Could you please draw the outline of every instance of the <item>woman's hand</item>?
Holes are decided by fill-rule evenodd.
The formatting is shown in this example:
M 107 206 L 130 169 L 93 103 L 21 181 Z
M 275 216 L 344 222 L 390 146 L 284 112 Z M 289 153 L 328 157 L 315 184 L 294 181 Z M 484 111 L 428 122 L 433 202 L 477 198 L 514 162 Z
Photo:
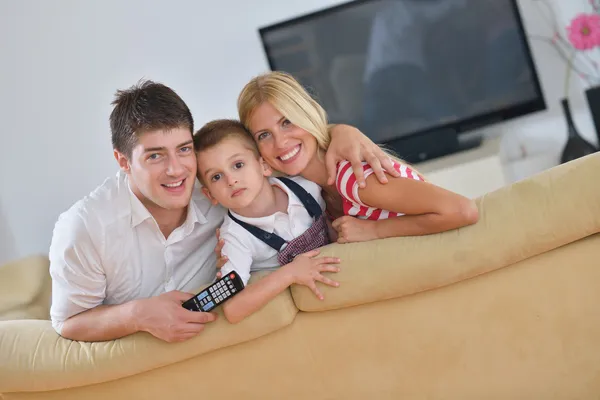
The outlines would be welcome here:
M 223 256 L 221 253 L 222 249 L 224 245 L 224 240 L 220 238 L 220 230 L 219 227 L 216 231 L 217 240 L 217 244 L 215 247 L 214 252 L 216 253 L 217 261 L 216 265 L 217 269 L 217 273 L 216 276 L 218 280 L 222 277 L 222 273 L 220 271 L 221 268 L 225 265 L 228 260 L 227 256 Z
M 319 248 L 299 255 L 293 261 L 282 268 L 289 272 L 292 283 L 303 285 L 309 287 L 320 300 L 323 300 L 323 296 L 316 285 L 316 280 L 333 287 L 338 287 L 339 283 L 332 280 L 322 275 L 322 272 L 339 272 L 340 268 L 335 265 L 340 263 L 340 258 L 326 257 L 315 258 L 320 252 Z
M 334 184 L 337 173 L 337 163 L 341 161 L 346 160 L 351 163 L 354 173 L 361 188 L 365 188 L 365 181 L 362 163 L 364 160 L 371 166 L 378 180 L 383 184 L 388 182 L 385 172 L 395 177 L 401 176 L 394 168 L 389 155 L 373 142 L 358 129 L 348 125 L 339 124 L 331 127 L 331 142 L 325 156 L 326 165 L 328 173 L 328 185 Z
M 359 219 L 351 216 L 343 216 L 333 221 L 332 225 L 338 234 L 337 243 L 343 243 L 360 242 L 379 239 L 376 227 L 377 221 Z

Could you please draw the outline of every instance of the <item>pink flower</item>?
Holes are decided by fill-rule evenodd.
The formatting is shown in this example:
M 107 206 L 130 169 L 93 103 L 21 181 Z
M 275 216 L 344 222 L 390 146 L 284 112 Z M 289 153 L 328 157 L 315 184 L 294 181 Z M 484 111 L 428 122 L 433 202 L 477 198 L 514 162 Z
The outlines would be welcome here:
M 588 50 L 600 45 L 600 15 L 594 14 L 580 14 L 572 20 L 570 25 L 567 29 L 569 40 L 574 47 L 579 50 Z

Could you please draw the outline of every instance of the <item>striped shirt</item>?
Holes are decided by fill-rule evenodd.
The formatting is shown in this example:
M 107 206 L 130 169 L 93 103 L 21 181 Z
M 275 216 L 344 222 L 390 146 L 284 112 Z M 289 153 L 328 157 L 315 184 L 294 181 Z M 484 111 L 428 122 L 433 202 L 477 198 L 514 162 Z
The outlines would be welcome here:
M 368 206 L 361 201 L 358 194 L 359 186 L 350 162 L 343 161 L 338 164 L 337 168 L 336 187 L 342 198 L 344 214 L 363 219 L 376 220 L 384 219 L 403 215 L 403 214 Z M 400 173 L 400 177 L 424 181 L 423 177 L 406 165 L 398 162 L 392 159 L 393 164 L 395 169 Z M 365 179 L 375 172 L 367 162 L 362 162 Z

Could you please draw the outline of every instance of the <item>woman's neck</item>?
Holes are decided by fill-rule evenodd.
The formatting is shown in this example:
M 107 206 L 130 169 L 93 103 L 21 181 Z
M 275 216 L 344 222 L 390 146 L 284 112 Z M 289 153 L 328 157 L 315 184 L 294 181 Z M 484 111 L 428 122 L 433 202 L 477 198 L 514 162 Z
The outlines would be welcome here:
M 326 192 L 333 195 L 337 195 L 338 193 L 335 184 L 331 185 L 327 184 L 328 179 L 328 175 L 325 160 L 325 151 L 319 148 L 318 150 L 309 162 L 308 164 L 302 172 L 301 176 L 308 180 L 316 183 Z

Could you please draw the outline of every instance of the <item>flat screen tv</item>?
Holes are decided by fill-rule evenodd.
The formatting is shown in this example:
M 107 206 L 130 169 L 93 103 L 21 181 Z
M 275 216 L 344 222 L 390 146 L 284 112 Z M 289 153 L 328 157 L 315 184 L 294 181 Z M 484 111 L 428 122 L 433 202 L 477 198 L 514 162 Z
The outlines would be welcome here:
M 355 125 L 377 143 L 386 145 L 407 161 L 418 162 L 479 145 L 478 135 L 464 135 L 478 128 L 545 109 L 546 105 L 516 0 L 356 0 L 261 28 L 259 32 L 270 69 L 290 72 L 318 99 L 327 112 L 331 123 L 345 123 Z

